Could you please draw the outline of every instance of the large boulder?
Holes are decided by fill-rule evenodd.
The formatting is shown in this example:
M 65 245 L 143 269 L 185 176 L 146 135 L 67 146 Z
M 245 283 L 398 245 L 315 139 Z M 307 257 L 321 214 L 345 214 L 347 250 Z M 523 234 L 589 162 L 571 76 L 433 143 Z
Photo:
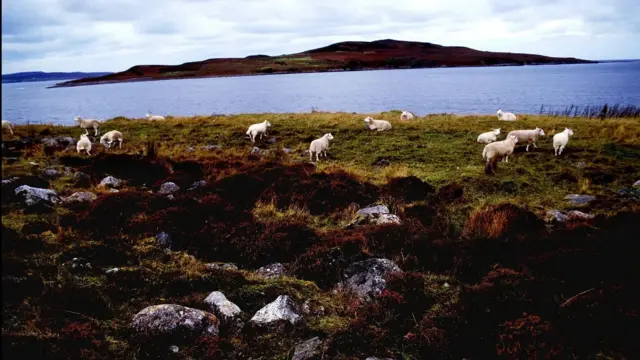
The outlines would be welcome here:
M 369 207 L 361 209 L 357 212 L 356 216 L 347 226 L 347 228 L 351 228 L 362 225 L 371 224 L 377 225 L 390 224 L 401 224 L 401 221 L 399 217 L 393 214 L 390 214 L 388 207 L 384 205 L 376 205 L 378 206 Z
M 242 311 L 237 305 L 227 299 L 223 293 L 219 291 L 214 291 L 207 296 L 205 302 L 211 310 L 211 312 L 217 316 L 223 324 L 231 327 L 240 328 L 242 325 L 242 321 L 240 317 Z
M 191 337 L 196 338 L 203 335 L 218 335 L 218 320 L 215 315 L 204 311 L 173 304 L 161 304 L 147 307 L 134 316 L 131 326 L 134 331 L 141 335 L 152 336 L 158 335 L 163 336 Z
M 294 353 L 292 360 L 308 360 L 312 359 L 320 353 L 319 349 L 323 342 L 319 337 L 314 337 L 304 342 L 300 343 L 295 346 Z
M 83 192 L 77 192 L 63 199 L 62 202 L 66 204 L 90 203 L 97 199 L 97 195 L 91 192 L 81 191 Z
M 338 285 L 338 289 L 353 292 L 361 298 L 367 300 L 381 293 L 386 288 L 386 278 L 389 274 L 402 271 L 397 265 L 388 259 L 377 258 L 373 258 L 351 264 L 344 272 L 344 276 L 345 280 Z
M 22 198 L 27 206 L 32 206 L 38 204 L 56 204 L 60 202 L 60 199 L 57 194 L 55 190 L 39 188 L 32 187 L 27 185 L 23 185 L 15 188 L 15 195 L 20 198 Z
M 261 309 L 251 318 L 251 322 L 258 325 L 271 325 L 283 321 L 287 321 L 292 324 L 295 324 L 302 319 L 299 306 L 287 295 L 281 295 L 274 301 Z

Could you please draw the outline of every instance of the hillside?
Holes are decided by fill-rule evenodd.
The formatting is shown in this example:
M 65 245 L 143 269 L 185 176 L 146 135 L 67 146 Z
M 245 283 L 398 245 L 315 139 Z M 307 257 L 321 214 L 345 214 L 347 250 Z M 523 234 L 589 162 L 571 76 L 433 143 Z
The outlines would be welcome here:
M 27 82 L 42 81 L 65 80 L 104 76 L 113 73 L 107 72 L 45 72 L 38 71 L 34 72 L 22 72 L 2 75 L 2 83 L 10 83 Z
M 254 55 L 243 58 L 223 58 L 184 63 L 180 65 L 137 65 L 125 71 L 97 77 L 90 77 L 61 83 L 55 86 L 71 86 L 116 82 L 188 78 L 269 74 L 384 69 L 443 67 L 560 64 L 590 63 L 590 61 L 573 58 L 559 58 L 529 54 L 503 53 L 480 51 L 466 47 L 446 46 L 428 43 L 400 41 L 387 39 L 369 42 L 343 42 L 294 54 L 278 56 Z

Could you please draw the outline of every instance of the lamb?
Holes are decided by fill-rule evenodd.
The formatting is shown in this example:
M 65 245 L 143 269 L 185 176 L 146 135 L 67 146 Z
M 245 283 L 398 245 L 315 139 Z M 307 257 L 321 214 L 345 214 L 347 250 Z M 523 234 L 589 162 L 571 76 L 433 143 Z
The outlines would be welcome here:
M 559 156 L 562 152 L 568 143 L 570 135 L 572 137 L 574 133 L 572 129 L 566 128 L 562 132 L 555 134 L 553 138 L 553 144 L 555 155 L 555 156 Z
M 83 129 L 85 130 L 85 135 L 89 134 L 88 130 L 89 128 L 93 128 L 95 132 L 94 136 L 98 136 L 99 134 L 99 128 L 101 124 L 101 121 L 96 119 L 84 119 L 79 116 L 75 116 L 75 121 L 78 122 L 79 126 Z
M 508 112 L 505 113 L 503 110 L 498 110 L 497 112 L 498 120 L 503 121 L 516 121 L 516 115 L 512 113 Z
M 518 137 L 512 135 L 508 135 L 506 139 L 502 141 L 497 141 L 486 145 L 483 150 L 482 157 L 486 160 L 485 173 L 494 173 L 496 164 L 499 158 L 503 158 L 503 162 L 508 162 L 508 156 L 513 153 L 516 143 L 518 143 Z
M 255 143 L 255 139 L 257 135 L 260 135 L 260 139 L 262 139 L 264 134 L 268 131 L 267 130 L 271 125 L 266 119 L 264 122 L 256 124 L 251 125 L 248 129 L 246 133 L 250 138 L 253 143 Z
M 364 121 L 369 127 L 369 129 L 374 130 L 380 131 L 389 130 L 393 127 L 391 125 L 388 121 L 384 120 L 375 120 L 371 117 L 367 117 Z
M 149 111 L 146 115 L 147 119 L 151 121 L 164 121 L 165 119 L 165 117 L 160 115 L 152 115 Z
M 329 147 L 329 141 L 333 140 L 334 138 L 331 133 L 325 133 L 321 138 L 313 140 L 310 145 L 309 151 L 310 155 L 310 161 L 312 161 L 313 156 L 314 152 L 316 156 L 316 162 L 319 161 L 319 154 L 324 153 L 324 157 L 327 157 L 326 151 Z
M 497 141 L 497 137 L 500 133 L 500 128 L 492 130 L 493 131 L 483 133 L 478 136 L 477 141 L 479 143 L 489 143 Z
M 7 120 L 2 120 L 2 129 L 9 129 L 11 135 L 15 134 L 13 132 L 14 125 L 9 121 Z
M 112 130 L 104 134 L 100 139 L 100 143 L 104 145 L 105 147 L 110 148 L 114 145 L 114 141 L 119 143 L 119 148 L 121 148 L 122 147 L 123 137 L 122 133 L 116 130 Z
M 407 111 L 403 111 L 401 115 L 400 116 L 400 120 L 410 120 L 414 119 L 414 114 L 411 114 L 413 113 Z
M 91 148 L 91 142 L 86 134 L 81 134 L 80 139 L 76 145 L 77 151 L 79 154 L 81 150 L 85 150 L 88 155 L 91 156 L 90 152 Z
M 534 144 L 539 138 L 541 136 L 546 136 L 542 128 L 537 128 L 533 130 L 515 130 L 508 133 L 509 136 L 513 135 L 518 137 L 518 141 L 521 143 L 527 143 L 526 150 L 528 153 L 529 145 L 533 144 L 536 149 L 538 147 Z

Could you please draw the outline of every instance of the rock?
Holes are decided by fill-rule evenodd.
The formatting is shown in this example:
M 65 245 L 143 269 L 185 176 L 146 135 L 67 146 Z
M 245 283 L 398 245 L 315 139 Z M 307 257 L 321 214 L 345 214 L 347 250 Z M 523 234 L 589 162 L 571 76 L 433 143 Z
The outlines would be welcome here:
M 171 345 L 169 348 L 169 351 L 173 353 L 178 353 L 179 351 L 179 347 L 175 345 Z
M 324 306 L 320 305 L 317 301 L 313 301 L 309 299 L 307 299 L 304 303 L 302 307 L 302 309 L 303 313 L 307 315 L 324 316 L 325 314 L 325 310 Z
M 106 269 L 105 274 L 115 274 L 121 270 L 118 268 L 112 268 L 107 270 Z
M 554 221 L 563 223 L 567 220 L 567 216 L 562 212 L 558 210 L 555 209 L 547 211 L 547 218 L 550 222 Z
M 640 187 L 640 180 L 636 181 L 633 185 L 633 187 Z
M 237 305 L 227 299 L 224 294 L 218 291 L 214 291 L 207 296 L 205 302 L 210 308 L 212 313 L 218 317 L 223 324 L 240 329 L 242 326 L 242 322 L 240 318 L 242 311 Z
M 60 172 L 57 170 L 53 168 L 49 168 L 45 170 L 44 170 L 42 174 L 43 178 L 54 179 L 58 177 L 61 176 Z
M 580 211 L 574 210 L 569 211 L 565 213 L 564 212 L 555 209 L 547 211 L 547 221 L 552 222 L 558 222 L 563 223 L 569 220 L 587 220 L 594 219 L 595 215 L 585 213 Z
M 261 309 L 252 317 L 251 322 L 260 325 L 268 325 L 282 321 L 287 321 L 294 325 L 301 319 L 300 310 L 297 304 L 286 295 L 281 295 L 274 301 Z
M 213 263 L 209 263 L 204 266 L 209 270 L 238 270 L 238 268 L 235 264 L 231 263 L 225 263 L 219 264 Z
M 173 194 L 174 193 L 180 190 L 179 186 L 172 182 L 167 182 L 163 183 L 158 191 L 158 194 L 165 195 Z
M 78 192 L 74 193 L 68 197 L 65 198 L 61 201 L 66 204 L 87 203 L 91 203 L 97 199 L 97 195 L 93 194 L 95 193 L 89 192 L 84 191 L 82 192 Z
M 341 289 L 354 292 L 360 297 L 367 300 L 381 293 L 386 288 L 386 278 L 390 273 L 403 271 L 397 265 L 388 259 L 377 258 L 373 258 L 351 264 L 344 272 L 345 280 L 338 285 L 338 289 Z
M 319 348 L 323 343 L 319 337 L 314 337 L 302 343 L 297 344 L 295 347 L 294 354 L 291 360 L 308 360 L 314 358 L 314 356 L 319 355 Z
M 87 188 L 91 186 L 91 181 L 90 176 L 86 174 L 81 172 L 76 172 L 73 176 L 71 180 L 72 183 L 74 187 L 81 188 Z
M 285 275 L 285 267 L 280 263 L 275 263 L 259 268 L 256 272 L 256 273 L 266 278 L 273 278 L 283 276 Z
M 191 146 L 190 146 L 185 150 L 188 152 L 194 152 L 195 150 L 195 148 Z
M 29 162 L 29 164 L 35 167 L 39 166 L 39 164 L 35 162 L 31 161 L 33 162 Z
M 387 206 L 383 205 L 376 206 L 360 209 L 357 213 L 356 218 L 350 222 L 347 226 L 347 228 L 352 228 L 356 226 L 367 224 L 383 225 L 384 224 L 400 224 L 402 223 L 399 217 L 393 214 L 389 214 L 389 210 Z
M 116 178 L 112 176 L 107 176 L 100 182 L 99 187 L 118 188 L 122 186 L 122 180 Z
M 293 150 L 289 148 L 282 148 L 282 152 L 286 154 L 290 154 Z
M 220 145 L 204 145 L 206 146 L 201 146 L 200 149 L 205 150 L 218 150 L 222 149 L 222 146 Z
M 109 189 L 109 192 L 112 193 L 117 193 L 120 191 L 117 189 Z
M 402 224 L 402 223 L 399 217 L 395 215 L 391 214 L 383 214 L 373 221 L 373 223 L 377 225 L 390 224 L 398 224 L 398 225 Z
M 33 187 L 26 185 L 22 185 L 15 189 L 15 196 L 23 197 L 24 201 L 27 206 L 32 206 L 39 203 L 56 204 L 60 202 L 60 200 L 55 190 L 38 188 Z
M 640 187 L 626 187 L 628 188 L 623 188 L 619 190 L 618 189 L 618 194 L 624 197 L 628 198 L 632 200 L 640 201 Z
M 187 191 L 191 191 L 204 186 L 208 183 L 204 180 L 199 180 L 201 181 L 194 182 L 187 190 Z
M 269 144 L 274 144 L 278 141 L 277 140 L 275 137 L 271 137 L 265 141 Z
M 581 219 L 586 220 L 595 218 L 595 215 L 591 214 L 589 214 L 576 210 L 572 210 L 568 212 L 567 215 L 570 219 Z
M 260 149 L 257 147 L 252 147 L 250 151 L 250 154 L 255 155 L 260 154 Z
M 213 314 L 200 310 L 173 304 L 161 304 L 147 307 L 134 316 L 131 326 L 134 331 L 140 334 L 149 336 L 156 335 L 167 335 L 182 339 L 188 337 L 194 339 L 203 335 L 218 335 L 218 320 Z
M 7 184 L 10 184 L 20 179 L 19 177 L 12 177 L 14 178 L 4 179 L 3 178 L 2 183 L 3 185 Z
M 89 261 L 83 258 L 73 258 L 71 262 L 70 263 L 71 268 L 77 270 L 87 270 L 92 268 L 92 267 Z
M 572 203 L 577 205 L 586 204 L 594 200 L 595 200 L 595 196 L 588 195 L 570 194 L 565 197 L 565 199 L 570 201 Z
M 42 139 L 42 143 L 47 147 L 57 147 L 55 146 L 67 147 L 71 145 L 75 145 L 76 144 L 76 140 L 72 137 L 65 137 L 61 136 L 61 137 L 50 138 L 46 138 Z
M 384 214 L 389 214 L 389 210 L 387 206 L 383 205 L 377 205 L 379 206 L 375 206 L 362 209 L 358 210 L 357 214 L 359 215 L 368 216 Z
M 584 162 L 580 161 L 578 162 L 577 162 L 573 165 L 577 168 L 584 168 L 588 165 Z
M 156 235 L 156 244 L 161 247 L 166 248 L 170 248 L 172 244 L 172 240 L 170 235 L 165 232 L 161 232 Z

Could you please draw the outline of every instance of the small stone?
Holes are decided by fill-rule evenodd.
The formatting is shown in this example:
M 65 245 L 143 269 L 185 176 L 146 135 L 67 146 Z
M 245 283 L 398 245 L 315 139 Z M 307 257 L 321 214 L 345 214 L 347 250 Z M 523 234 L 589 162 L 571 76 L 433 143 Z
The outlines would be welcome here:
M 250 151 L 250 154 L 255 155 L 260 154 L 260 149 L 257 147 L 252 147 Z
M 388 259 L 377 258 L 373 258 L 351 264 L 344 272 L 345 280 L 338 285 L 338 289 L 342 289 L 353 292 L 361 298 L 368 300 L 375 296 L 379 295 L 386 287 L 386 278 L 389 274 L 402 271 L 397 265 Z
M 374 222 L 374 224 L 378 225 L 391 224 L 398 224 L 398 225 L 402 224 L 401 220 L 400 219 L 397 215 L 389 214 L 381 214 Z
M 582 219 L 587 220 L 595 218 L 595 215 L 591 214 L 589 214 L 576 210 L 572 210 L 567 213 L 567 216 L 572 219 Z
M 187 191 L 191 191 L 204 186 L 208 183 L 204 180 L 200 180 L 193 183 L 187 190 Z
M 359 215 L 365 215 L 363 216 L 372 215 L 389 214 L 389 210 L 387 206 L 383 205 L 379 205 L 377 206 L 370 207 L 362 209 L 361 209 L 356 213 Z
M 185 150 L 188 152 L 194 152 L 195 150 L 195 148 L 191 146 L 190 146 Z
M 567 219 L 566 215 L 560 211 L 555 209 L 547 211 L 547 218 L 551 221 L 561 222 L 562 223 L 566 221 Z
M 108 274 L 114 274 L 120 271 L 120 269 L 118 268 L 113 268 L 106 270 L 105 273 Z
M 235 264 L 231 263 L 224 263 L 220 264 L 212 263 L 207 263 L 209 264 L 205 264 L 205 267 L 210 270 L 238 270 L 238 268 Z
M 53 179 L 58 177 L 61 175 L 59 171 L 53 168 L 48 168 L 43 171 L 42 176 L 46 178 Z
M 35 166 L 39 166 L 39 164 L 35 162 L 29 162 L 30 165 Z
M 318 354 L 319 347 L 323 344 L 319 337 L 314 337 L 302 343 L 297 344 L 295 347 L 294 354 L 291 360 L 307 360 L 311 359 Z
M 256 272 L 256 273 L 266 278 L 274 278 L 282 276 L 286 275 L 285 274 L 285 267 L 280 263 L 275 263 L 259 268 Z
M 636 181 L 633 185 L 633 187 L 640 187 L 640 180 Z
M 584 162 L 580 161 L 578 162 L 574 163 L 575 167 L 580 168 L 584 168 L 588 165 Z
M 161 247 L 166 248 L 170 248 L 172 244 L 172 240 L 170 236 L 170 235 L 165 232 L 161 232 L 156 235 L 156 244 Z
M 179 347 L 175 345 L 171 345 L 169 348 L 169 350 L 173 353 L 178 353 L 179 351 Z
M 182 339 L 185 335 L 194 339 L 203 335 L 218 335 L 218 320 L 213 314 L 200 310 L 173 304 L 161 304 L 147 307 L 136 314 L 133 318 L 131 328 L 136 332 L 142 335 L 150 336 L 157 335 L 175 335 Z
M 591 195 L 570 194 L 565 197 L 565 199 L 570 201 L 572 203 L 577 205 L 586 204 L 596 199 L 596 197 Z
M 112 176 L 107 176 L 100 182 L 99 187 L 118 188 L 122 186 L 122 180 L 116 178 Z
M 178 186 L 173 182 L 166 182 L 164 183 L 163 183 L 158 191 L 158 194 L 165 195 L 173 194 L 174 193 L 180 190 L 179 186 Z
M 90 203 L 96 200 L 98 196 L 93 193 L 89 192 L 76 192 L 70 196 L 63 199 L 62 202 L 66 204 L 79 203 Z
M 201 146 L 200 149 L 205 150 L 218 150 L 222 149 L 222 146 L 220 145 L 204 145 L 206 146 Z
M 301 318 L 299 306 L 291 299 L 286 295 L 281 295 L 276 300 L 262 308 L 254 315 L 250 321 L 259 325 L 267 325 L 282 321 L 287 321 L 295 325 Z
M 283 153 L 288 154 L 290 154 L 293 150 L 289 148 L 282 148 Z
M 109 192 L 112 193 L 117 193 L 120 191 L 117 189 L 110 189 Z

